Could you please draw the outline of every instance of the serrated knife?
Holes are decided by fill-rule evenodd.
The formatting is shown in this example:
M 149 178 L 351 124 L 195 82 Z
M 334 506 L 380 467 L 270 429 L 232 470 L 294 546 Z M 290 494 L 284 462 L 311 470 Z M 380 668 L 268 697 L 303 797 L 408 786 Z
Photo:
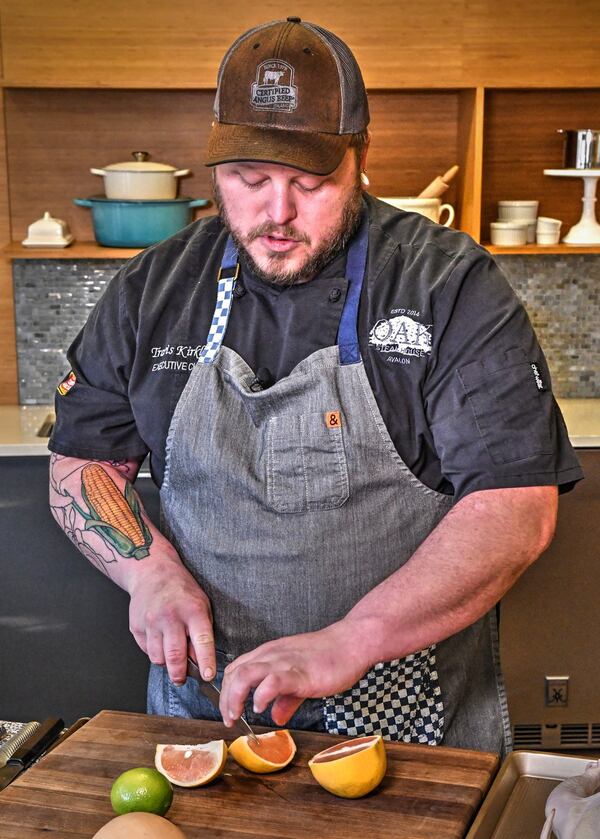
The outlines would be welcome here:
M 61 733 L 64 728 L 64 720 L 57 718 L 47 718 L 30 736 L 10 758 L 5 766 L 0 769 L 0 791 L 8 786 L 20 773 L 26 769 L 40 757 Z
M 200 690 L 209 700 L 214 707 L 220 712 L 219 704 L 220 696 L 220 691 L 214 683 L 203 679 L 195 662 L 188 655 L 187 662 L 187 675 L 192 677 L 197 681 Z M 245 736 L 249 736 L 254 743 L 259 744 L 259 742 L 251 727 L 243 715 L 233 723 L 233 727 Z

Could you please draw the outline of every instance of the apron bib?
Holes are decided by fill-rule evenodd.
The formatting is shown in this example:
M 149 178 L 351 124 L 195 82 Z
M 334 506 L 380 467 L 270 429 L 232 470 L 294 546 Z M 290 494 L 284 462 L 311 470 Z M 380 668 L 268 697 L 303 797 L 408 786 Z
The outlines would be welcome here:
M 225 663 L 269 640 L 303 632 L 316 631 L 342 618 L 364 595 L 404 564 L 449 510 L 453 500 L 424 486 L 406 467 L 387 432 L 361 360 L 357 330 L 358 310 L 368 248 L 368 220 L 366 212 L 348 253 L 346 272 L 348 287 L 336 345 L 315 352 L 267 390 L 256 390 L 256 375 L 237 353 L 222 345 L 238 269 L 237 251 L 229 238 L 218 280 L 216 307 L 208 338 L 174 412 L 167 440 L 167 460 L 161 498 L 164 531 L 212 603 L 220 678 Z M 351 735 L 380 733 L 387 739 L 434 744 L 451 742 L 449 723 L 472 748 L 501 748 L 508 723 L 494 650 L 491 614 L 449 640 L 398 660 L 379 663 L 347 692 L 320 700 L 307 700 L 288 725 Z M 148 712 L 187 716 L 206 715 L 192 680 L 179 689 L 169 681 L 165 668 L 151 667 Z M 250 722 L 272 724 L 269 717 L 253 715 L 250 702 L 247 711 Z

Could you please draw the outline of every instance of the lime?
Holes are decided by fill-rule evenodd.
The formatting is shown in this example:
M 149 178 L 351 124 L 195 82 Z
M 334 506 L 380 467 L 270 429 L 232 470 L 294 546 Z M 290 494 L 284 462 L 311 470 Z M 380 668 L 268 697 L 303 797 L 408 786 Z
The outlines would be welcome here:
M 156 814 L 162 816 L 168 811 L 173 799 L 173 790 L 169 781 L 159 772 L 154 768 L 140 767 L 128 770 L 121 774 L 114 782 L 111 789 L 111 803 L 114 811 L 120 815 L 127 813 L 140 811 Z

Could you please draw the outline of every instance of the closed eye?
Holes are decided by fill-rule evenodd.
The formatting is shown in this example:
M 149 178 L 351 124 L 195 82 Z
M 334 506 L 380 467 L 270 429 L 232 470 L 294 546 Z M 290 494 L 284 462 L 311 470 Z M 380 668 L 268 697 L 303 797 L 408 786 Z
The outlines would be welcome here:
M 303 184 L 302 182 L 298 181 L 295 182 L 298 187 L 302 192 L 309 193 L 313 193 L 317 191 L 322 188 L 326 181 L 323 180 L 313 185 Z
M 239 176 L 244 186 L 250 190 L 254 190 L 258 189 L 265 183 L 267 179 L 263 179 L 259 181 L 255 182 L 251 182 L 246 180 L 240 173 Z

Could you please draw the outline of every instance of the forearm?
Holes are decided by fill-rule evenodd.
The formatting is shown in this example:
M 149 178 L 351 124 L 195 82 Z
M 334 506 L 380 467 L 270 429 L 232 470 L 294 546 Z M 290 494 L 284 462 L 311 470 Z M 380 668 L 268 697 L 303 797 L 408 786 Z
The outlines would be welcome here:
M 399 658 L 449 637 L 479 619 L 502 597 L 526 568 L 545 550 L 552 538 L 556 516 L 557 492 L 555 487 L 537 487 L 480 491 L 467 496 L 456 505 L 422 544 L 407 563 L 359 601 L 343 621 L 356 640 L 356 655 L 364 660 L 365 670 L 379 661 Z
M 129 619 L 131 631 L 139 646 L 155 664 L 166 665 L 171 679 L 179 685 L 186 681 L 187 655 L 192 651 L 205 678 L 213 678 L 216 666 L 210 601 L 180 560 L 176 550 L 152 523 L 132 485 L 139 468 L 139 462 L 89 461 L 52 454 L 50 470 L 50 505 L 55 520 L 84 556 L 130 595 Z
M 130 592 L 139 568 L 139 561 L 179 561 L 176 551 L 150 520 L 137 493 L 132 485 L 140 466 L 139 461 L 90 461 L 53 454 L 50 463 L 50 487 L 49 494 L 51 511 L 59 526 L 87 559 L 122 588 Z

